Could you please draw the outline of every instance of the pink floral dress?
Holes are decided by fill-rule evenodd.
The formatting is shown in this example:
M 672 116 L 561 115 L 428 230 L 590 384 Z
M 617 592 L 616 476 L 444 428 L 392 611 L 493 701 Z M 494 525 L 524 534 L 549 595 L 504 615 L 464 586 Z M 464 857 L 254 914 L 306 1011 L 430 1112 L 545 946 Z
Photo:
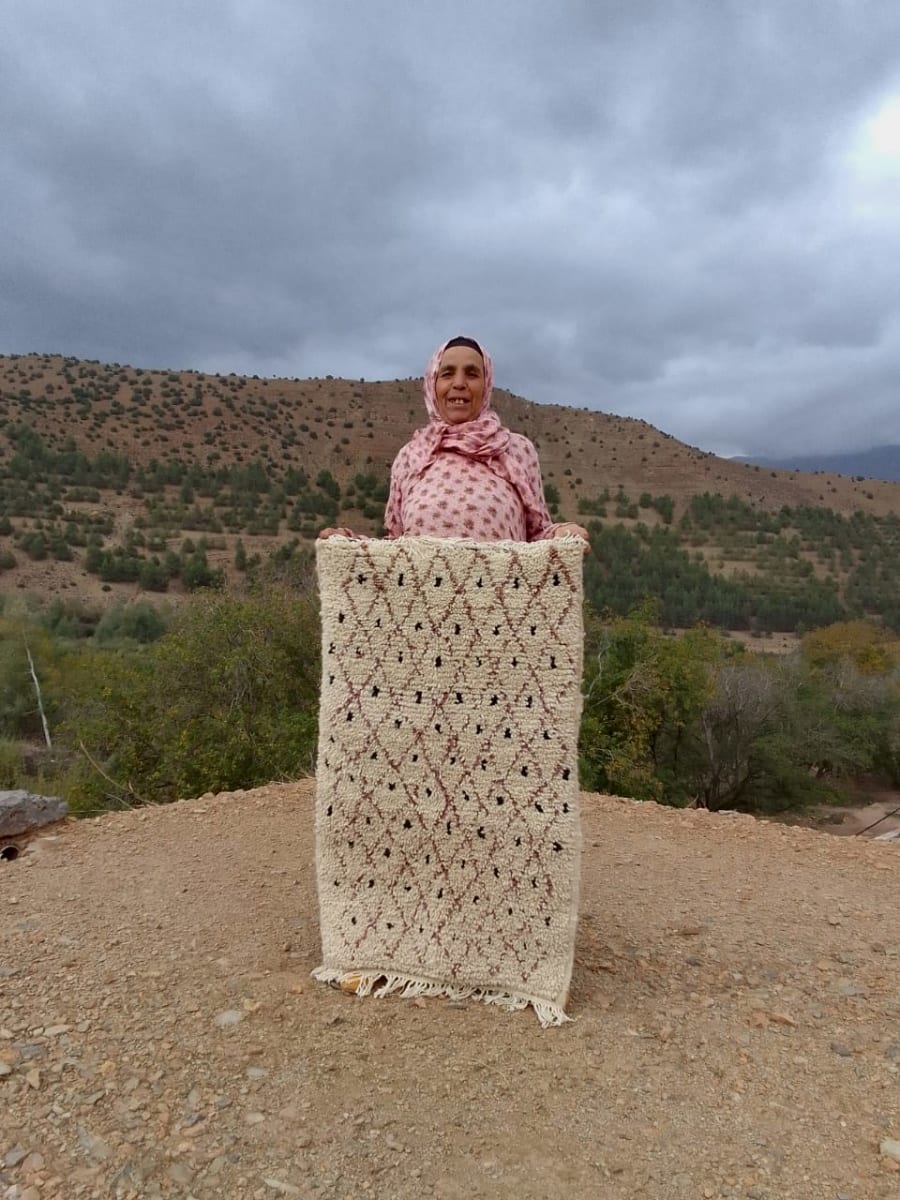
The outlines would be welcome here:
M 554 528 L 544 500 L 537 450 L 527 438 L 512 433 L 507 454 L 508 464 L 517 478 L 518 488 L 497 474 L 485 463 L 453 451 L 439 451 L 421 475 L 411 468 L 409 443 L 401 449 L 392 467 L 391 484 L 384 522 L 388 537 L 395 538 L 402 534 L 468 538 L 478 541 L 536 541 L 551 536 Z M 526 488 L 533 498 L 533 504 L 525 509 L 519 493 Z

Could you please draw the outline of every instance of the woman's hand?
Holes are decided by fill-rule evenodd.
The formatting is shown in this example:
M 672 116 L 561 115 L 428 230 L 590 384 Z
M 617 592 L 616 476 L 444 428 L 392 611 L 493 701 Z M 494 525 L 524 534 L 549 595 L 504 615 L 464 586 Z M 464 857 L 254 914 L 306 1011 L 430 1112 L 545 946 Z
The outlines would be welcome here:
M 585 543 L 584 551 L 587 553 L 589 549 L 589 536 L 587 530 L 583 527 L 575 523 L 562 523 L 552 530 L 552 538 L 567 537 L 581 537 Z
M 349 528 L 343 527 L 334 528 L 328 527 L 318 533 L 318 539 L 322 540 L 337 536 L 341 536 L 352 539 L 356 537 Z

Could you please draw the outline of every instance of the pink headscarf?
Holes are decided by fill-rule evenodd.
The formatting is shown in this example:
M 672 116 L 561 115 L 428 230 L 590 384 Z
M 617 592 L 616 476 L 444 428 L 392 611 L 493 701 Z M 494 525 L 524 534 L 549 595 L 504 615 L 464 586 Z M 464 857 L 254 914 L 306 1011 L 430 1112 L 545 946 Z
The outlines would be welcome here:
M 492 361 L 488 353 L 481 348 L 484 365 L 484 391 L 480 409 L 474 418 L 461 424 L 452 425 L 443 420 L 437 409 L 435 386 L 442 356 L 449 343 L 445 342 L 434 352 L 427 366 L 424 378 L 424 399 L 430 423 L 423 429 L 416 430 L 413 436 L 410 453 L 410 467 L 414 474 L 421 476 L 440 451 L 451 451 L 486 463 L 498 474 L 502 474 L 492 462 L 507 452 L 511 435 L 503 426 L 498 415 L 491 408 L 493 377 Z
M 481 407 L 477 415 L 467 422 L 452 425 L 443 420 L 437 409 L 435 385 L 442 357 L 450 339 L 434 352 L 427 366 L 424 378 L 424 399 L 430 422 L 426 427 L 415 431 L 410 444 L 408 465 L 412 475 L 421 476 L 441 451 L 450 451 L 483 463 L 496 475 L 511 485 L 518 494 L 524 509 L 539 524 L 546 519 L 542 496 L 535 495 L 523 475 L 521 467 L 509 452 L 512 435 L 502 424 L 498 415 L 491 407 L 493 380 L 493 367 L 490 355 L 477 342 L 483 358 L 485 383 Z

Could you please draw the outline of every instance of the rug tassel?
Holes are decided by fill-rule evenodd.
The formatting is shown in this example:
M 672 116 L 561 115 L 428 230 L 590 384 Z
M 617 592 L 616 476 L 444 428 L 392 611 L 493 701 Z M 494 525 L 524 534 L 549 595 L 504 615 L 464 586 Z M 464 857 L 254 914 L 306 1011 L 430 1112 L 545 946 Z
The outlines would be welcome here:
M 565 1012 L 562 1006 L 548 1001 L 472 987 L 455 988 L 444 983 L 409 976 L 391 975 L 379 972 L 340 971 L 318 966 L 311 974 L 318 981 L 333 984 L 356 983 L 355 994 L 361 998 L 373 995 L 376 999 L 398 993 L 402 999 L 414 999 L 422 997 L 438 997 L 453 1001 L 475 1000 L 500 1007 L 508 1011 L 520 1011 L 531 1005 L 542 1028 L 560 1026 L 572 1020 Z

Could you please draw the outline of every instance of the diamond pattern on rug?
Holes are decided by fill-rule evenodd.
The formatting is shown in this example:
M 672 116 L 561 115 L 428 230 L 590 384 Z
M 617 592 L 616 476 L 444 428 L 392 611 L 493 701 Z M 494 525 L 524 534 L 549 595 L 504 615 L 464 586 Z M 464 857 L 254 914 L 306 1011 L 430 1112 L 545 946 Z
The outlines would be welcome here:
M 429 538 L 359 541 L 335 538 L 316 544 L 322 615 L 322 674 L 317 792 L 317 865 L 323 956 L 317 977 L 332 980 L 361 977 L 360 995 L 380 981 L 380 993 L 470 995 L 518 1009 L 532 1003 L 543 1024 L 560 1023 L 572 968 L 580 851 L 577 756 L 582 656 L 582 543 L 579 539 L 487 544 Z

